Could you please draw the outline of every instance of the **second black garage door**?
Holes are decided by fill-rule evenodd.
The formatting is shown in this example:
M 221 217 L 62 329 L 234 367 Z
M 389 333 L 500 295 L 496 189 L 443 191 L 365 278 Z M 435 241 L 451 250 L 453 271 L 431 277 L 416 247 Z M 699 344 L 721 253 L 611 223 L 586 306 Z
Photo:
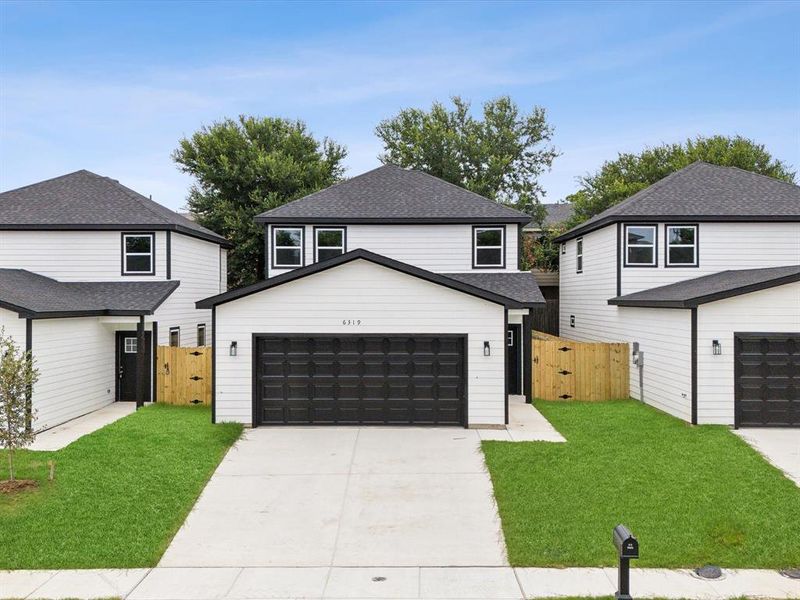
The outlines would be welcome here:
M 270 425 L 330 424 L 358 425 L 465 425 L 466 409 L 464 336 L 418 335 L 325 336 L 261 335 L 255 337 L 255 358 L 254 423 Z
M 735 343 L 735 423 L 737 427 L 800 427 L 800 333 L 736 333 L 734 337 Z

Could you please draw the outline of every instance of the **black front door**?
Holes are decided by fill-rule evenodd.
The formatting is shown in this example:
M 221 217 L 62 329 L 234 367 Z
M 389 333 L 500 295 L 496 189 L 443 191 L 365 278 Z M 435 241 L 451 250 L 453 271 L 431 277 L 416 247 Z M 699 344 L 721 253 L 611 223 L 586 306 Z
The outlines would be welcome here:
M 518 395 L 522 394 L 522 379 L 521 375 L 522 357 L 522 347 L 521 343 L 522 325 L 518 324 L 508 325 L 507 336 L 507 367 L 508 393 Z
M 117 392 L 116 397 L 118 401 L 136 401 L 137 357 L 137 331 L 117 331 L 116 336 L 117 376 Z M 151 332 L 145 331 L 145 356 L 144 383 L 145 397 L 142 401 L 150 401 L 152 364 L 151 357 Z

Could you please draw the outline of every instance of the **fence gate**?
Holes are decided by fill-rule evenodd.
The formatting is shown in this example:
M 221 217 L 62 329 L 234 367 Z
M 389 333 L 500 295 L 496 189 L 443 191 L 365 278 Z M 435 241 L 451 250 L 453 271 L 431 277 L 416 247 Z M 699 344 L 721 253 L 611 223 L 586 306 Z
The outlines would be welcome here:
M 157 401 L 169 404 L 185 405 L 190 404 L 211 405 L 211 362 L 212 350 L 210 346 L 196 347 L 184 347 L 158 346 L 157 355 Z
M 590 401 L 626 398 L 630 396 L 629 384 L 628 343 L 578 342 L 534 331 L 533 336 L 533 396 L 546 400 L 586 400 Z

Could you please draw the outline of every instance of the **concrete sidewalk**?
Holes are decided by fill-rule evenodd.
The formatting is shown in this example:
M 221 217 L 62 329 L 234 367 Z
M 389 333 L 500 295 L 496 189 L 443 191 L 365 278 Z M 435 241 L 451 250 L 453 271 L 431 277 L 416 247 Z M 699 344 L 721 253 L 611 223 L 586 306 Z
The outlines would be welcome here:
M 117 597 L 129 600 L 235 600 L 292 598 L 365 600 L 381 598 L 455 600 L 516 600 L 577 595 L 588 596 L 612 595 L 616 589 L 616 570 L 604 568 L 570 568 L 566 569 L 487 567 L 369 567 L 160 568 L 152 569 L 110 570 L 10 571 L 0 572 L 0 598 L 76 598 L 87 599 Z M 698 599 L 721 599 L 743 597 L 782 599 L 800 599 L 800 581 L 787 578 L 774 571 L 760 570 L 725 570 L 722 578 L 715 581 L 700 580 L 687 570 L 632 569 L 631 580 L 632 595 L 636 598 L 652 597 Z

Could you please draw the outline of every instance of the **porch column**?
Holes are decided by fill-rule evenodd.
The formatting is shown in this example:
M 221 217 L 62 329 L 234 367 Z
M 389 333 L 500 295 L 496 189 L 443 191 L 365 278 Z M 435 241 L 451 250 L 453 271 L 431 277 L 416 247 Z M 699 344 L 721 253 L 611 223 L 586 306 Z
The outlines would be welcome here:
M 137 373 L 135 389 L 136 391 L 136 408 L 143 407 L 145 398 L 145 373 L 148 366 L 146 362 L 145 320 L 143 315 L 140 315 L 137 327 L 137 354 L 136 358 L 137 364 Z
M 532 403 L 533 394 L 532 345 L 532 315 L 529 311 L 529 314 L 523 316 L 522 337 L 523 350 L 522 355 L 523 364 L 522 375 L 523 379 L 522 384 L 522 391 L 525 397 L 527 403 Z

